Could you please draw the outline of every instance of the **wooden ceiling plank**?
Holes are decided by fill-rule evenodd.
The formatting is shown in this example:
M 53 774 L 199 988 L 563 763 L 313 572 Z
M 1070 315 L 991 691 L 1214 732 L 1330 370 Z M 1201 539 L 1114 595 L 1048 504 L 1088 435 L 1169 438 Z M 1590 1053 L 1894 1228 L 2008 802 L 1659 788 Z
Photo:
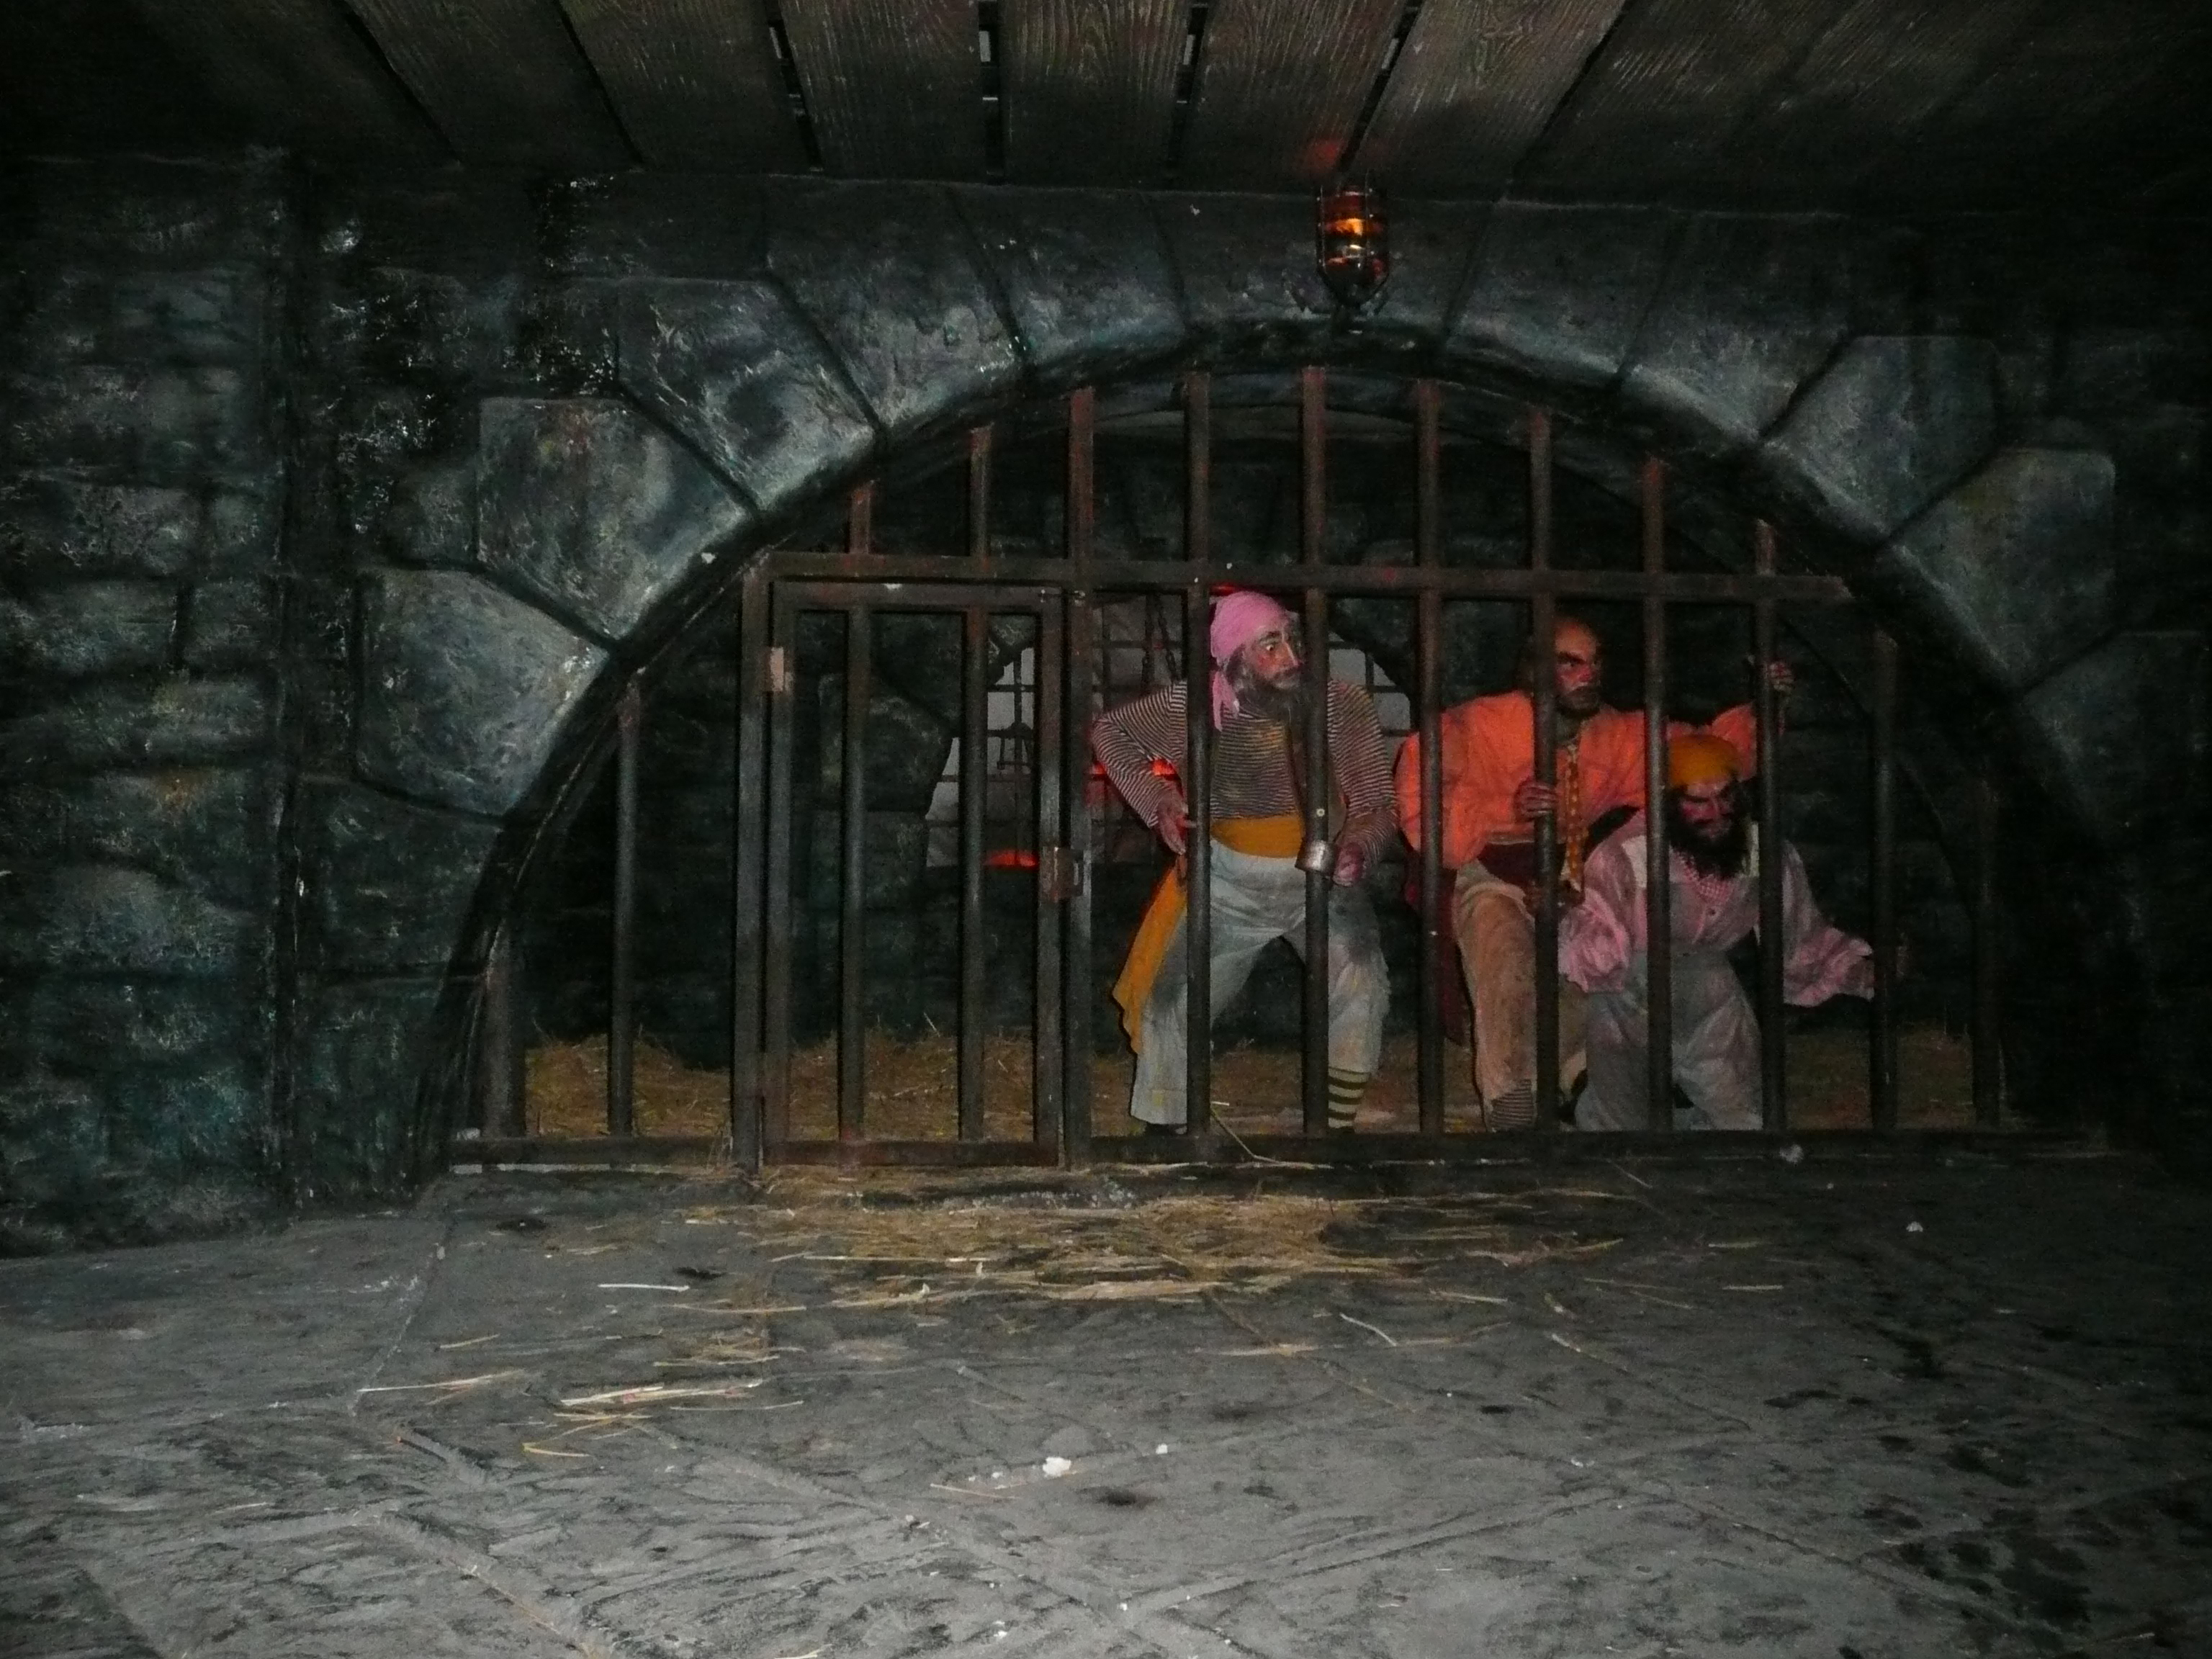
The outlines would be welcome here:
M 555 0 L 348 0 L 395 70 L 464 161 L 493 165 L 622 167 L 634 159 L 588 65 L 569 33 Z
M 808 163 L 760 0 L 562 0 L 562 8 L 632 142 L 650 165 L 713 172 L 791 173 L 805 171 Z
M 178 54 L 196 67 L 212 97 L 242 118 L 252 130 L 312 154 L 354 161 L 431 161 L 448 159 L 450 151 L 395 77 L 331 0 L 142 0 L 141 11 Z
M 1158 182 L 1168 164 L 1176 76 L 1187 35 L 1188 0 L 1015 0 L 1002 9 L 1000 33 L 1007 178 L 1017 183 L 1059 185 L 1145 185 Z
M 1358 116 L 1385 62 L 1402 7 L 1401 0 L 1217 0 L 1207 17 L 1198 77 L 1179 165 L 1179 182 L 1186 188 L 1277 188 L 1313 185 L 1326 179 L 1346 161 Z
M 1632 0 L 1517 174 L 1515 184 L 1540 193 L 1668 199 L 1709 172 L 1713 154 L 1757 107 L 1850 0 Z
M 1354 165 L 1407 191 L 1437 195 L 1494 193 L 1507 182 L 1619 15 L 1624 0 L 1429 0 L 1418 15 L 1356 157 Z
M 825 170 L 836 176 L 981 179 L 985 164 L 982 80 L 975 0 L 784 0 L 781 15 Z

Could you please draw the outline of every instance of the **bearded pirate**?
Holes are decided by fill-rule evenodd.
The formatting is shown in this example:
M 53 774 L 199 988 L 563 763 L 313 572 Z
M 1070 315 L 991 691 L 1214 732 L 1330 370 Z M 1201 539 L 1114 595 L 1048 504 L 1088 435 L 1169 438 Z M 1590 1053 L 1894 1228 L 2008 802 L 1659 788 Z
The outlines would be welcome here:
M 1689 734 L 1669 742 L 1665 803 L 1669 848 L 1673 1055 L 1675 1079 L 1693 1106 L 1676 1117 L 1677 1127 L 1754 1130 L 1761 1126 L 1759 1027 L 1754 1012 L 1727 958 L 1731 949 L 1758 929 L 1760 846 L 1744 804 L 1735 746 L 1711 734 Z M 1646 935 L 1647 850 L 1641 813 L 1588 859 L 1583 901 L 1563 918 L 1559 938 L 1560 970 L 1587 995 L 1588 1086 L 1577 1105 L 1576 1123 L 1583 1129 L 1629 1129 L 1644 1127 L 1648 1024 Z M 1869 997 L 1874 989 L 1870 946 L 1828 924 L 1814 900 L 1800 855 L 1783 842 L 1784 996 L 1791 1006 L 1813 1006 L 1838 994 Z
M 1261 950 L 1278 937 L 1303 951 L 1306 876 L 1298 860 L 1308 823 L 1302 808 L 1304 769 L 1296 754 L 1304 716 L 1302 660 L 1293 618 L 1272 599 L 1240 591 L 1216 605 L 1210 635 L 1212 661 L 1212 982 L 1217 1007 L 1226 1006 L 1242 988 Z M 1150 1133 L 1175 1133 L 1186 1124 L 1188 956 L 1182 856 L 1191 814 L 1176 781 L 1185 758 L 1187 683 L 1177 684 L 1103 714 L 1094 725 L 1093 748 L 1115 786 L 1177 859 L 1155 894 L 1114 992 L 1138 1061 L 1131 1110 Z M 1326 692 L 1328 821 L 1334 826 L 1328 949 L 1328 1107 L 1331 1128 L 1350 1130 L 1379 1054 L 1389 988 L 1375 916 L 1359 877 L 1395 830 L 1389 759 L 1370 697 L 1363 688 L 1331 680 Z

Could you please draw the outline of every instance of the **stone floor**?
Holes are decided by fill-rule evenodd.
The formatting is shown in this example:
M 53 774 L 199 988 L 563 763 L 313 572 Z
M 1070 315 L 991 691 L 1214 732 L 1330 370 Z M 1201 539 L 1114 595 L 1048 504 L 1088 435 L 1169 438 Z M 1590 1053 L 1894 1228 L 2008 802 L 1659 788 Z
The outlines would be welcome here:
M 2212 1653 L 2212 1200 L 2123 1159 L 2060 1154 L 1880 1158 L 1813 1155 L 1368 1175 L 1358 1188 L 1269 1170 L 1259 1194 L 1315 1237 L 1283 1262 L 1115 1271 L 1115 1229 L 1203 1184 L 1179 1173 L 852 1196 L 668 1178 L 452 1177 L 401 1212 L 319 1220 L 233 1241 L 0 1264 L 0 1654 L 48 1656 L 882 1656 L 951 1650 L 1048 1656 L 1927 1655 Z M 1085 1266 L 927 1246 L 938 1218 L 969 1241 L 1061 1205 L 1099 1211 Z M 793 1249 L 794 1218 L 836 1206 L 895 1216 L 915 1246 L 871 1261 L 833 1225 Z

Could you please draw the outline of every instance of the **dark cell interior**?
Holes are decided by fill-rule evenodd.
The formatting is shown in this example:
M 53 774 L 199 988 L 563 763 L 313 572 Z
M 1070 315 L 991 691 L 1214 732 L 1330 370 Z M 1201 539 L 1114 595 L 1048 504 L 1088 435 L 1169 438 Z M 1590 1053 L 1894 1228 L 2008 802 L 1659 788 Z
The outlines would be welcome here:
M 2209 1651 L 2212 941 L 2212 157 L 2200 112 L 2212 13 L 2197 0 L 2072 9 L 2021 0 L 13 0 L 0 8 L 0 1650 L 33 1654 L 1409 1654 L 2076 1655 Z M 1088 757 L 1095 715 L 1190 673 L 1185 610 L 1251 585 L 1313 610 L 1305 644 L 1371 695 L 1389 745 L 1451 704 L 1506 690 L 1544 595 L 1596 629 L 1610 702 L 1701 722 L 1753 694 L 1765 604 L 1790 667 L 1771 817 L 1837 924 L 1874 942 L 1876 995 L 1782 1011 L 1751 945 L 1729 958 L 1762 1024 L 1758 1130 L 1511 1128 L 1476 1093 L 1457 938 L 1396 838 L 1363 872 L 1389 987 L 1381 1054 L 1348 1133 L 1328 1132 L 1327 996 L 1284 935 L 1212 1023 L 1184 1133 L 1140 1133 L 1115 982 L 1169 855 Z M 1684 1105 L 1662 1066 L 1645 1121 Z

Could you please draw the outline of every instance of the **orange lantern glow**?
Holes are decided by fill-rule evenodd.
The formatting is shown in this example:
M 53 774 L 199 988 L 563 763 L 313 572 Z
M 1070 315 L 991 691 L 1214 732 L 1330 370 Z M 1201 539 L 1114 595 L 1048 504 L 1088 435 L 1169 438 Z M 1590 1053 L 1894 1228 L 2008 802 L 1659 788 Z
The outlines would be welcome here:
M 1386 284 L 1389 272 L 1386 214 L 1381 190 L 1367 183 L 1340 183 L 1322 187 L 1316 198 L 1316 259 L 1320 275 L 1344 315 L 1369 303 Z

